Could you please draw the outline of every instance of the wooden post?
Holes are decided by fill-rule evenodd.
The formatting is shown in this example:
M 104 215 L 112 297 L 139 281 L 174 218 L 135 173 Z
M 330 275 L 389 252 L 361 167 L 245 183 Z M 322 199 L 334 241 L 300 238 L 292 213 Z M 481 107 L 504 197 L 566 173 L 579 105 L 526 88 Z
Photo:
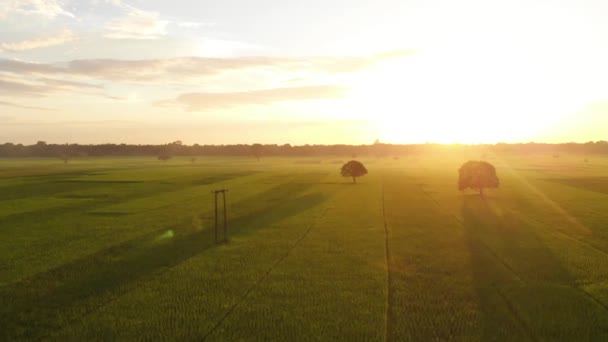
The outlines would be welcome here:
M 218 204 L 217 197 L 218 193 L 214 191 L 215 214 L 215 241 L 217 244 L 218 240 Z
M 223 241 L 227 243 L 227 216 L 226 197 L 226 193 L 229 190 L 223 189 L 221 190 L 216 190 L 211 192 L 214 194 L 214 211 L 215 217 L 214 221 L 215 225 L 215 242 L 218 243 L 218 230 L 219 226 L 218 209 L 218 196 L 221 192 L 222 196 L 223 204 Z
M 223 200 L 224 218 L 224 242 L 227 242 L 227 217 L 226 198 L 226 194 L 227 190 L 223 190 L 222 192 L 223 196 Z

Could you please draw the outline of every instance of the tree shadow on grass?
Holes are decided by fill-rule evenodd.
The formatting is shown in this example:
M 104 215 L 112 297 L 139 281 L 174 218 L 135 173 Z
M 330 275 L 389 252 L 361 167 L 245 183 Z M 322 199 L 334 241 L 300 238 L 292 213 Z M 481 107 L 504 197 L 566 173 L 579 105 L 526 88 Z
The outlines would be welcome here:
M 484 200 L 477 196 L 467 196 L 463 198 L 462 217 L 471 257 L 472 272 L 480 311 L 479 321 L 483 340 L 606 340 L 608 336 L 608 310 L 577 286 L 576 280 L 562 264 L 560 260 L 539 236 L 542 232 L 537 227 L 531 226 L 520 219 L 506 208 L 509 204 L 502 201 Z
M 93 216 L 103 216 L 104 212 L 110 214 L 105 216 L 129 215 L 134 213 L 119 213 L 113 210 L 107 211 L 103 210 L 106 206 L 152 196 L 179 191 L 195 186 L 206 185 L 252 175 L 256 172 L 243 171 L 213 175 L 197 178 L 183 180 L 174 184 L 155 181 L 146 182 L 116 181 L 71 181 L 61 178 L 52 181 L 48 180 L 33 184 L 17 185 L 8 191 L 0 193 L 0 201 L 7 199 L 18 199 L 32 197 L 34 193 L 36 197 L 45 196 L 55 196 L 61 198 L 82 199 L 83 201 L 73 203 L 69 206 L 59 206 L 39 209 L 39 210 L 23 212 L 0 217 L 0 226 L 5 226 L 16 231 L 43 223 L 48 219 L 55 219 L 63 215 L 69 216 L 86 212 Z M 87 195 L 90 191 L 94 191 L 94 195 Z M 52 201 L 52 197 L 48 197 L 47 201 Z
M 568 186 L 582 189 L 590 191 L 599 193 L 608 194 L 608 177 L 585 177 L 583 178 L 548 178 L 543 180 Z
M 130 284 L 164 269 L 173 267 L 215 246 L 214 231 L 212 227 L 196 230 L 189 219 L 182 222 L 171 227 L 106 249 L 10 285 L 0 288 L 0 298 L 2 302 L 0 309 L 0 340 L 31 339 L 39 339 L 85 315 L 98 309 L 120 294 Z M 326 198 L 322 193 L 302 194 L 308 187 L 290 183 L 279 185 L 252 198 L 247 199 L 235 204 L 254 209 L 230 221 L 229 236 L 236 236 L 250 233 L 320 205 Z M 268 207 L 267 199 L 278 195 L 285 198 L 282 202 Z
M 308 183 L 306 184 L 315 185 L 330 185 L 349 186 L 359 186 L 363 187 L 367 186 L 372 183 L 367 183 L 358 181 L 357 183 L 353 183 L 352 181 L 343 181 L 341 182 L 322 182 L 312 183 Z

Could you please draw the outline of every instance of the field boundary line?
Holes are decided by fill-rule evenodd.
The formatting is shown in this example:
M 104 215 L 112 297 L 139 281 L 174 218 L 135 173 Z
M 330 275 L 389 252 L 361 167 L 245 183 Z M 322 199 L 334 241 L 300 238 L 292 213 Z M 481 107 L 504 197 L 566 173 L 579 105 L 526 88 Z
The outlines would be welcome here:
M 503 267 L 507 269 L 520 283 L 524 284 L 527 282 L 519 275 L 518 275 L 514 268 L 511 266 L 492 249 L 482 240 L 479 238 L 475 238 L 476 242 L 483 246 L 491 256 L 504 266 Z
M 514 210 L 509 211 L 528 224 L 534 224 L 541 227 L 541 229 L 548 233 L 552 233 L 561 236 L 566 239 L 597 252 L 605 256 L 608 255 L 608 252 L 589 243 L 575 237 L 559 229 L 555 230 L 550 230 L 546 228 L 539 220 L 527 218 L 522 215 L 518 212 Z M 608 305 L 597 298 L 586 290 L 580 286 L 574 283 L 575 284 L 569 285 L 574 289 L 580 291 L 584 295 L 607 311 L 608 311 Z
M 506 305 L 511 314 L 517 321 L 532 340 L 537 341 L 541 340 L 535 335 L 531 329 L 519 315 L 516 310 L 506 296 L 501 292 L 499 288 L 493 285 L 499 295 Z M 608 252 L 587 242 L 579 239 L 559 229 L 550 231 L 544 228 L 545 231 L 554 233 L 597 252 L 604 255 L 608 255 Z M 516 271 L 490 248 L 485 242 L 478 238 L 475 240 L 484 247 L 488 252 L 517 278 L 521 283 L 526 284 L 526 281 L 518 275 Z M 459 224 L 464 228 L 464 221 L 454 213 L 442 207 L 436 199 L 429 193 L 424 190 L 423 184 L 416 184 L 426 197 L 437 206 L 441 210 L 448 213 Z M 576 285 L 571 285 L 572 288 L 581 292 L 592 301 L 607 311 L 608 311 L 608 304 L 604 303 L 586 290 Z M 508 210 L 530 225 L 532 220 L 535 224 L 540 222 L 537 220 L 521 217 L 523 216 L 514 210 Z M 540 227 L 545 227 L 541 223 Z
M 203 341 L 207 340 L 226 320 L 236 309 L 238 307 L 245 302 L 248 296 L 261 284 L 267 279 L 274 269 L 288 257 L 290 256 L 293 251 L 307 236 L 313 228 L 317 225 L 318 221 L 326 215 L 329 209 L 327 207 L 309 226 L 307 229 L 287 251 L 287 252 L 276 261 L 263 273 L 261 277 L 256 280 L 245 292 L 243 295 L 238 298 L 206 334 L 200 339 Z
M 586 247 L 606 256 L 608 256 L 608 252 L 590 243 L 569 234 L 560 229 L 550 230 L 548 229 L 542 224 L 543 222 L 537 219 L 533 219 L 525 217 L 517 211 L 512 209 L 508 211 L 515 215 L 524 222 L 528 224 L 534 224 L 540 226 L 545 231 L 549 233 L 558 234 L 562 236 L 567 239 Z
M 392 287 L 393 280 L 391 274 L 391 258 L 389 238 L 389 229 L 386 214 L 385 187 L 385 178 L 383 173 L 382 180 L 382 211 L 385 234 L 385 252 L 387 272 L 386 306 L 384 334 L 385 338 L 383 339 L 387 342 L 391 340 L 391 327 L 392 315 L 393 291 L 391 291 Z
M 593 295 L 583 288 L 576 286 L 575 288 L 581 292 L 587 297 L 607 311 L 608 311 L 608 305 L 607 305 Z
M 524 331 L 529 338 L 534 341 L 540 341 L 540 339 L 534 334 L 532 330 L 520 316 L 515 308 L 504 293 L 503 294 L 497 286 L 493 285 L 494 288 L 498 294 L 505 303 L 509 311 L 516 321 Z
M 494 258 L 508 270 L 516 279 L 522 283 L 525 283 L 525 280 L 503 259 L 480 238 L 476 238 L 475 241 L 484 247 L 492 256 Z M 443 208 L 435 198 L 433 198 L 431 194 L 424 190 L 423 186 L 418 184 L 419 189 L 423 192 L 425 196 L 429 198 L 441 211 L 446 212 L 450 216 L 463 228 L 465 228 L 463 220 L 452 212 Z
M 464 227 L 464 223 L 461 218 L 456 215 L 452 212 L 448 210 L 447 210 L 443 207 L 441 205 L 430 193 L 425 190 L 423 185 L 421 184 L 415 184 L 424 195 L 432 202 L 436 205 L 438 209 L 445 212 L 449 215 L 462 226 Z
M 119 300 L 124 296 L 131 292 L 135 290 L 135 288 L 122 288 L 122 293 L 112 296 L 112 298 L 106 300 L 96 305 L 94 305 L 84 309 L 79 315 L 69 318 L 65 319 L 63 322 L 52 328 L 46 333 L 39 338 L 42 340 L 46 340 L 52 337 L 54 333 L 60 331 L 64 330 L 66 326 L 70 326 L 77 322 L 81 321 L 85 318 L 93 314 Z M 161 233 L 167 230 L 165 228 L 161 228 L 146 234 L 139 235 L 138 238 L 142 237 L 147 236 L 151 233 Z M 156 275 L 154 273 L 151 277 Z M 113 246 L 109 248 L 116 247 Z
M 522 319 L 517 312 L 508 299 L 498 288 L 494 286 L 498 294 L 505 303 L 510 314 L 524 330 L 524 331 L 532 341 L 539 341 L 539 339 L 533 334 L 531 330 Z M 521 283 L 525 284 L 526 282 L 514 269 L 483 241 L 479 238 L 475 238 L 473 242 L 482 246 L 490 255 L 494 259 L 500 264 Z M 462 229 L 466 229 L 463 220 L 455 214 L 442 206 L 431 194 L 426 191 L 421 184 L 415 184 L 428 200 L 432 202 L 440 211 L 445 213 L 453 219 Z

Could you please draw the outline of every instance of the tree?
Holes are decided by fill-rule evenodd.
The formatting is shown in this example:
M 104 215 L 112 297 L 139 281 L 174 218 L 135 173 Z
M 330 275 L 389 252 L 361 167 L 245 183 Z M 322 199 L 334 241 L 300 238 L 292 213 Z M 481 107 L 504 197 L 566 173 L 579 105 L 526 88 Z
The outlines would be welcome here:
M 486 188 L 498 188 L 499 184 L 499 180 L 496 173 L 495 167 L 491 164 L 485 161 L 474 161 L 470 160 L 462 165 L 459 170 L 459 176 L 458 187 L 460 191 L 470 188 L 479 191 L 481 197 L 484 198 L 483 189 Z
M 356 178 L 366 175 L 368 172 L 364 165 L 360 162 L 355 160 L 351 160 L 342 166 L 341 173 L 342 177 L 352 177 L 354 183 L 356 184 Z
M 66 165 L 69 161 L 74 155 L 74 149 L 71 145 L 66 143 L 65 145 L 60 145 L 57 150 L 58 155 L 56 156 L 65 163 Z
M 39 141 L 34 145 L 32 145 L 32 148 L 34 155 L 40 157 L 47 156 L 48 146 L 46 142 L 44 141 Z
M 251 152 L 252 154 L 258 161 L 259 162 L 263 152 L 263 145 L 259 144 L 256 143 L 251 146 Z
M 166 161 L 172 158 L 172 156 L 168 153 L 164 152 L 160 152 L 162 153 L 158 156 L 158 160 L 162 161 Z
M 380 158 L 382 156 L 384 148 L 383 143 L 378 139 L 377 138 L 374 142 L 372 149 L 373 149 L 373 153 L 376 158 Z

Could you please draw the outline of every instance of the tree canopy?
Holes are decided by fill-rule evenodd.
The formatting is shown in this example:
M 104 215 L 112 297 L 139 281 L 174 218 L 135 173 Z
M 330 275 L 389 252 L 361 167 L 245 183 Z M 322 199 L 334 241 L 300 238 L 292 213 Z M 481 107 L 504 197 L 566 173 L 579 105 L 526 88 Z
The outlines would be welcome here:
M 495 167 L 491 164 L 485 161 L 477 161 L 469 160 L 460 167 L 459 172 L 458 189 L 462 191 L 468 188 L 479 191 L 480 194 L 483 198 L 483 188 L 498 188 L 499 184 L 499 180 L 497 176 Z
M 256 143 L 251 146 L 251 152 L 254 157 L 259 161 L 263 153 L 264 147 L 262 144 Z
M 351 160 L 342 166 L 341 173 L 342 177 L 352 177 L 353 181 L 353 183 L 356 183 L 356 179 L 367 174 L 368 174 L 368 172 L 364 165 L 360 162 L 355 160 Z
M 294 156 L 301 157 L 316 156 L 347 157 L 351 159 L 373 156 L 381 149 L 380 155 L 395 157 L 444 154 L 449 153 L 485 154 L 489 157 L 493 155 L 508 155 L 551 156 L 555 154 L 581 154 L 590 160 L 593 155 L 608 155 L 608 141 L 598 141 L 585 143 L 541 144 L 537 143 L 509 144 L 504 143 L 480 145 L 443 145 L 439 144 L 399 145 L 390 144 L 368 145 L 315 145 L 263 144 L 262 156 Z M 73 157 L 86 156 L 157 156 L 167 149 L 173 157 L 184 156 L 237 156 L 241 157 L 253 156 L 250 144 L 220 145 L 179 144 L 180 140 L 167 144 L 154 145 L 116 144 L 69 144 Z M 65 144 L 50 143 L 42 140 L 34 144 L 28 145 L 0 141 L 0 158 L 47 157 L 55 158 L 65 150 Z
M 161 153 L 158 157 L 158 160 L 165 161 L 166 161 L 172 158 L 172 157 L 169 153 L 165 152 Z

